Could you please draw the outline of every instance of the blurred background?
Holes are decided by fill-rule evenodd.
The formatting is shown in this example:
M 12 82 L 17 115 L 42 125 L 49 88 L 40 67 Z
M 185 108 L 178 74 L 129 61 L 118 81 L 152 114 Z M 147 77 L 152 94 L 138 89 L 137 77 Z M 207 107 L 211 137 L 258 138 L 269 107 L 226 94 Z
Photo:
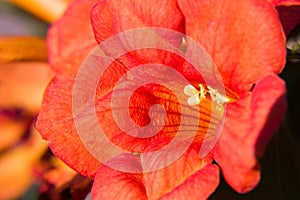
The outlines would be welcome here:
M 9 1 L 0 1 L 0 200 L 21 199 L 27 200 L 44 199 L 85 199 L 91 188 L 92 180 L 83 177 L 75 172 L 56 158 L 52 154 L 33 126 L 34 121 L 38 113 L 44 89 L 52 76 L 47 63 L 47 55 L 45 43 L 45 36 L 50 23 L 59 17 L 69 4 L 70 0 L 52 0 L 52 4 L 43 7 L 33 3 L 43 0 L 11 0 Z M 257 188 L 246 194 L 238 194 L 229 187 L 222 178 L 221 183 L 210 199 L 300 199 L 300 92 L 300 24 L 291 33 L 288 38 L 288 52 L 286 68 L 280 75 L 286 82 L 287 89 L 288 109 L 281 127 L 268 144 L 264 154 L 260 159 L 262 175 L 261 181 Z M 298 48 L 294 45 L 299 42 Z M 56 5 L 52 9 L 51 5 Z
M 59 17 L 64 11 L 68 5 L 69 0 L 53 0 L 49 1 L 37 0 L 13 0 L 9 1 L 0 1 L 0 200 L 9 200 L 20 199 L 24 200 L 49 199 L 85 199 L 91 188 L 92 180 L 86 178 L 78 174 L 54 156 L 48 148 L 47 142 L 43 140 L 33 126 L 41 104 L 43 92 L 52 76 L 47 61 L 47 53 L 45 43 L 45 36 L 50 23 Z

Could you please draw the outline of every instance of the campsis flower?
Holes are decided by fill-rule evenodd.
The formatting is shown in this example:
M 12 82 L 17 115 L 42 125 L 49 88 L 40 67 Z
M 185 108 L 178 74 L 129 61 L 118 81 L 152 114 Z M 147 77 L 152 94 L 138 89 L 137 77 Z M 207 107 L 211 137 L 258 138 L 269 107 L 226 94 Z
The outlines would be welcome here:
M 50 63 L 55 76 L 48 86 L 36 124 L 37 128 L 48 142 L 53 152 L 66 163 L 80 173 L 95 179 L 91 195 L 96 199 L 114 198 L 121 199 L 183 199 L 189 195 L 189 199 L 205 199 L 218 187 L 220 168 L 227 183 L 238 192 L 243 193 L 253 189 L 260 181 L 260 170 L 256 157 L 261 154 L 265 144 L 278 127 L 285 112 L 285 83 L 276 75 L 283 69 L 285 62 L 285 37 L 277 12 L 271 2 L 258 0 L 239 1 L 213 0 L 208 1 L 176 0 L 156 1 L 146 0 L 75 0 L 61 19 L 54 23 L 50 29 L 47 37 Z M 129 166 L 138 169 L 143 168 L 140 153 L 158 150 L 170 143 L 175 136 L 180 122 L 180 111 L 176 97 L 167 89 L 155 84 L 147 84 L 137 89 L 129 99 L 129 115 L 138 126 L 146 126 L 151 120 L 148 113 L 152 105 L 159 104 L 165 108 L 167 116 L 165 126 L 154 136 L 147 138 L 136 138 L 127 134 L 119 128 L 112 113 L 111 101 L 113 89 L 123 75 L 136 66 L 149 63 L 158 63 L 166 65 L 181 73 L 190 82 L 180 91 L 185 97 L 189 107 L 195 106 L 200 108 L 200 115 L 216 118 L 210 108 L 211 104 L 226 106 L 226 110 L 221 110 L 221 115 L 225 113 L 225 122 L 217 143 L 211 152 L 204 157 L 199 158 L 199 148 L 208 129 L 207 118 L 200 118 L 196 136 L 189 148 L 180 158 L 170 165 L 156 171 L 145 173 L 126 173 L 111 168 L 97 160 L 86 148 L 78 134 L 72 109 L 73 93 L 76 76 L 82 63 L 94 47 L 119 33 L 128 30 L 147 27 L 158 27 L 180 32 L 192 38 L 204 47 L 219 70 L 225 86 L 225 94 L 221 94 L 214 86 L 205 84 L 201 75 L 196 72 L 191 65 L 179 56 L 157 49 L 141 49 L 123 55 L 110 65 L 99 80 L 95 93 L 95 108 L 98 121 L 110 142 L 133 153 L 134 158 Z M 174 45 L 182 48 L 182 39 L 174 39 Z M 114 162 L 122 162 L 122 158 L 118 157 Z M 86 124 L 89 128 L 94 129 L 87 120 Z M 100 152 L 106 153 L 106 149 L 99 149 Z M 137 35 L 136 42 L 142 41 Z M 87 86 L 91 80 L 85 80 Z M 94 147 L 99 142 L 95 139 Z M 188 42 L 185 47 L 189 50 Z

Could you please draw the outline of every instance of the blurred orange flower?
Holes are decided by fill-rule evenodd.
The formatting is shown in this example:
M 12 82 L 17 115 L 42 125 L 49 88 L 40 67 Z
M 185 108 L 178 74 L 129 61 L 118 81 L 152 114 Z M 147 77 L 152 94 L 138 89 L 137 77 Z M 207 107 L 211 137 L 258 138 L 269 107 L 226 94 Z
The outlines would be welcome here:
M 46 86 L 51 78 L 51 74 L 48 65 L 41 61 L 46 61 L 46 50 L 44 40 L 38 38 L 28 37 L 0 37 L 0 117 L 0 174 L 1 178 L 0 183 L 0 199 L 9 199 L 16 198 L 25 192 L 35 179 L 36 175 L 34 169 L 38 161 L 47 149 L 47 143 L 41 139 L 35 128 L 33 127 L 32 123 L 39 110 L 43 92 Z
M 68 5 L 72 0 L 7 0 L 17 5 L 27 11 L 44 20 L 48 22 L 52 22 L 59 18 L 63 13 L 67 7 Z

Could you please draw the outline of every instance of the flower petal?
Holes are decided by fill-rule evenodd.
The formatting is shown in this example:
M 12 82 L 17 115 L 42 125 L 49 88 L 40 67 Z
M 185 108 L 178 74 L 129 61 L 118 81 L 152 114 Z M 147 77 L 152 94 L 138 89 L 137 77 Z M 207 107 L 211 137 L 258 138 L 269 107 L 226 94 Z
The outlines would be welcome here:
M 171 192 L 167 194 L 162 198 L 161 199 L 163 200 L 182 199 L 182 200 L 187 198 L 188 197 L 192 200 L 196 200 L 207 199 L 211 195 L 218 185 L 219 183 L 219 169 L 216 165 L 210 164 L 208 164 L 198 171 L 189 177 L 188 177 L 186 181 L 179 186 L 177 187 Z
M 176 0 L 161 1 L 141 0 L 113 0 L 109 1 L 105 0 L 100 0 L 92 11 L 91 18 L 93 28 L 96 40 L 100 43 L 113 36 L 124 31 L 133 29 L 149 27 L 159 27 L 171 29 L 177 31 L 183 32 L 184 28 L 183 17 L 177 6 Z M 124 48 L 125 51 L 130 52 L 127 56 L 136 61 L 143 63 L 151 63 L 151 61 L 158 61 L 162 60 L 172 62 L 172 60 L 163 52 L 159 50 L 159 47 L 155 48 L 150 51 L 147 48 L 146 51 L 140 47 L 141 41 L 145 41 L 144 35 L 141 33 L 139 34 L 129 35 L 119 38 L 121 42 L 119 48 Z M 163 35 L 159 42 L 153 41 L 156 37 L 146 39 L 150 44 L 160 44 L 165 37 L 168 41 L 172 41 L 175 47 L 179 47 L 182 42 L 182 37 L 174 37 L 173 35 L 167 34 L 168 35 Z M 177 65 L 182 66 L 179 62 Z M 137 51 L 132 51 L 133 48 Z M 121 62 L 125 62 L 122 59 Z
M 233 91 L 239 92 L 240 96 L 250 90 L 252 84 L 271 72 L 279 73 L 284 66 L 285 60 L 285 40 L 277 14 L 272 5 L 265 1 L 252 0 L 248 1 L 243 1 L 235 0 L 231 1 L 219 0 L 200 1 L 184 0 L 178 0 L 179 6 L 185 17 L 186 30 L 186 34 L 196 40 L 205 47 L 220 71 L 223 77 L 225 85 Z
M 53 71 L 57 74 L 55 75 L 67 74 L 71 71 L 75 71 L 79 68 L 82 63 L 84 59 L 93 48 L 97 46 L 92 29 L 90 22 L 90 11 L 97 0 L 91 0 L 87 1 L 83 0 L 74 0 L 63 16 L 63 17 L 54 23 L 52 25 L 47 34 L 47 42 L 49 61 Z
M 167 195 L 166 199 L 172 199 L 172 196 L 177 194 L 179 199 L 181 199 L 185 193 L 184 188 L 190 187 L 190 193 L 199 196 L 205 196 L 211 194 L 218 185 L 219 179 L 218 167 L 209 164 L 212 162 L 212 154 L 209 155 L 203 159 L 199 159 L 199 147 L 191 146 L 180 158 L 170 165 L 160 170 L 144 174 L 144 184 L 147 191 L 148 196 L 152 199 L 158 199 L 163 197 Z M 158 163 L 163 161 L 157 159 L 150 162 L 152 163 Z M 204 184 L 202 185 L 205 189 L 209 189 L 207 191 L 200 189 L 201 185 L 198 186 L 197 184 Z M 206 179 L 207 174 L 211 176 L 210 179 Z M 149 162 L 142 161 L 143 163 L 148 165 Z M 195 182 L 196 177 L 200 179 Z M 205 180 L 208 180 L 208 182 L 201 182 Z M 206 165 L 209 168 L 205 168 Z M 208 169 L 207 171 L 204 169 Z
M 252 126 L 252 132 L 260 132 L 255 144 L 256 150 L 256 155 L 261 155 L 263 152 L 265 146 L 269 140 L 275 132 L 279 127 L 284 116 L 287 106 L 286 98 L 285 94 L 286 90 L 284 81 L 280 79 L 276 76 L 271 75 L 266 77 L 261 81 L 259 83 L 253 91 L 252 103 L 251 104 L 251 109 L 254 110 L 252 118 L 252 124 L 256 126 Z M 270 104 L 270 96 L 273 100 Z M 265 109 L 261 109 L 262 105 L 264 105 Z M 269 105 L 269 109 L 265 108 Z M 260 119 L 267 119 L 264 121 Z
M 228 104 L 228 110 L 227 110 L 224 128 L 216 147 L 215 152 L 215 159 L 222 169 L 222 171 L 227 182 L 237 191 L 241 193 L 247 192 L 253 188 L 258 184 L 260 177 L 259 166 L 255 158 L 256 154 L 260 152 L 270 137 L 279 126 L 284 114 L 286 108 L 284 95 L 285 93 L 285 83 L 275 75 L 269 75 L 260 81 L 249 96 L 238 100 L 236 103 Z
M 113 169 L 105 165 L 100 167 L 95 177 L 94 182 L 92 189 L 92 199 L 123 199 L 121 200 L 131 199 L 148 200 L 145 188 L 143 184 L 143 174 L 139 173 L 124 173 Z M 124 163 L 122 164 L 129 165 L 134 171 L 136 168 L 137 172 L 141 166 L 141 164 L 138 157 L 136 157 L 136 160 L 129 163 Z M 120 162 L 121 165 L 123 160 L 112 161 L 115 162 Z M 127 161 L 126 157 L 124 161 Z
M 114 35 L 123 31 L 132 29 L 136 28 L 149 27 L 161 27 L 179 31 L 184 31 L 182 14 L 178 11 L 176 0 L 161 1 L 143 0 L 113 0 L 109 1 L 105 0 L 101 0 L 94 8 L 91 15 L 92 23 L 96 39 L 100 43 L 110 37 Z
M 44 95 L 42 106 L 35 125 L 41 134 L 43 138 L 47 140 L 53 153 L 74 169 L 84 175 L 89 177 L 93 177 L 98 169 L 102 164 L 92 156 L 83 145 L 77 133 L 72 113 L 72 90 L 74 82 L 74 79 L 63 80 L 54 78 L 50 83 Z
M 211 156 L 200 161 L 198 148 L 192 148 L 171 165 L 157 171 L 143 174 L 137 174 L 123 173 L 107 167 L 108 166 L 102 166 L 97 173 L 92 190 L 93 199 L 112 199 L 110 198 L 125 199 L 174 199 L 175 195 L 177 199 L 184 199 L 188 195 L 193 194 L 194 199 L 205 199 L 214 191 L 218 184 L 219 180 L 218 166 L 209 164 L 212 161 Z M 132 168 L 138 167 L 142 164 L 139 160 L 131 163 Z

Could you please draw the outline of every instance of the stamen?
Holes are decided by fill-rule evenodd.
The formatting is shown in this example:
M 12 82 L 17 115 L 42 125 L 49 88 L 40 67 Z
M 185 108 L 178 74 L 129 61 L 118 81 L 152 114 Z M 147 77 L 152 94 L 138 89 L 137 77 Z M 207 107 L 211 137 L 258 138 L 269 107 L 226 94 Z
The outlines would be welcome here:
M 184 92 L 185 94 L 189 96 L 192 96 L 199 93 L 199 92 L 195 87 L 191 85 L 187 85 L 186 87 L 185 85 Z
M 207 87 L 209 91 L 208 92 L 210 93 L 211 99 L 215 102 L 220 105 L 224 105 L 226 103 L 230 101 L 230 99 L 225 96 L 221 95 L 218 91 L 217 89 L 213 89 L 212 87 L 208 86 Z
M 207 91 L 202 84 L 199 84 L 200 90 L 200 99 L 205 99 L 205 98 Z
M 189 105 L 195 105 L 200 104 L 202 100 L 206 98 L 207 93 L 209 93 L 212 100 L 213 101 L 220 105 L 224 105 L 226 103 L 230 101 L 230 99 L 225 96 L 220 94 L 217 89 L 215 89 L 209 86 L 207 86 L 207 90 L 203 84 L 199 84 L 200 89 L 198 91 L 194 86 L 190 85 L 185 86 L 184 91 L 184 92 L 188 97 L 189 95 L 188 101 L 187 101 Z
M 188 98 L 188 104 L 191 105 L 195 105 L 200 104 L 201 101 L 199 97 L 199 94 L 196 94 Z
M 194 86 L 190 85 L 185 86 L 184 91 L 184 93 L 188 96 L 190 96 L 187 101 L 189 105 L 195 105 L 200 104 L 200 103 L 204 98 L 205 100 L 206 93 L 207 95 L 207 90 L 205 88 L 202 84 L 199 84 L 200 90 L 197 90 Z

